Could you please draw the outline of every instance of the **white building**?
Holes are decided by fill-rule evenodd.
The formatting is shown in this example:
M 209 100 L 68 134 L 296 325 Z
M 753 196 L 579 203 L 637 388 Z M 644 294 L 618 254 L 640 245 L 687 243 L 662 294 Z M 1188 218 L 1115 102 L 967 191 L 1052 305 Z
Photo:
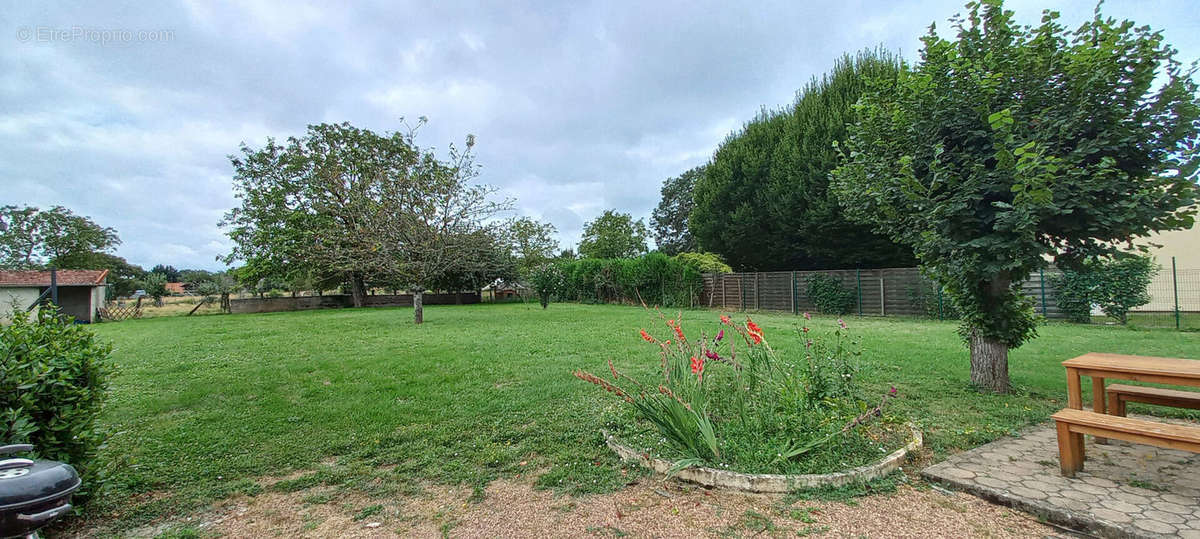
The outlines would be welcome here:
M 57 270 L 58 304 L 64 314 L 74 317 L 79 322 L 90 323 L 98 320 L 96 311 L 104 306 L 106 281 L 109 270 Z M 0 322 L 7 322 L 13 311 L 24 312 L 51 286 L 51 271 L 0 271 Z

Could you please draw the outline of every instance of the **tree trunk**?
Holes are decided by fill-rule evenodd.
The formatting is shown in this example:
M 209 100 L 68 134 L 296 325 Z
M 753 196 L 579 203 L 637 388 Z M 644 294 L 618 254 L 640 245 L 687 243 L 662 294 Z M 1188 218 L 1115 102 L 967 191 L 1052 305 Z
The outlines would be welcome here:
M 414 323 L 419 325 L 423 323 L 423 290 L 414 290 L 413 295 L 414 319 Z
M 364 298 L 366 294 L 365 285 L 361 276 L 357 274 L 351 274 L 351 292 L 353 304 L 354 307 L 363 307 L 364 303 Z
M 1009 392 L 1010 388 L 1008 369 L 1008 347 L 1003 342 L 983 337 L 972 331 L 970 338 L 971 370 L 971 383 L 977 388 L 1003 394 Z

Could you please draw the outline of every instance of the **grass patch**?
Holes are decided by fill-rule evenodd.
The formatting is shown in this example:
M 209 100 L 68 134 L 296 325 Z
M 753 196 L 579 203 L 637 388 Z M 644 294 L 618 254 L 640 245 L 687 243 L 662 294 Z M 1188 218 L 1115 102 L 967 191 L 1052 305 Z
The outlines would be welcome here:
M 837 501 L 851 505 L 855 505 L 854 498 L 878 494 L 888 494 L 896 492 L 899 484 L 905 481 L 905 476 L 900 472 L 894 472 L 886 477 L 866 482 L 856 482 L 841 486 L 826 486 L 792 491 L 784 498 L 783 503 L 787 505 L 803 500 Z
M 319 484 L 379 495 L 418 491 L 423 482 L 482 485 L 496 478 L 541 470 L 537 486 L 575 493 L 602 492 L 620 488 L 644 472 L 621 464 L 602 443 L 598 430 L 620 416 L 621 403 L 570 376 L 574 368 L 599 369 L 608 358 L 629 374 L 647 376 L 660 365 L 636 334 L 657 320 L 639 308 L 601 305 L 552 304 L 546 311 L 533 304 L 427 306 L 427 324 L 412 326 L 410 308 L 377 308 L 198 317 L 163 317 L 95 325 L 99 337 L 114 342 L 117 370 L 102 423 L 112 435 L 101 456 L 113 479 L 113 490 L 88 509 L 89 517 L 110 519 L 114 526 L 136 526 L 167 514 L 189 511 L 233 492 L 252 492 L 251 480 L 310 468 L 316 473 L 272 488 L 298 490 Z M 938 456 L 978 445 L 1046 418 L 1066 403 L 1065 377 L 1060 361 L 1090 351 L 1185 357 L 1200 357 L 1200 334 L 1053 323 L 1039 328 L 1040 337 L 1010 354 L 1010 369 L 1017 391 L 1010 395 L 981 395 L 968 387 L 969 357 L 951 322 L 905 319 L 851 319 L 847 320 L 864 345 L 861 375 L 881 393 L 894 384 L 901 394 L 891 405 L 894 413 L 913 418 L 926 435 L 926 446 Z M 798 353 L 805 345 L 794 331 L 802 319 L 786 314 L 755 314 L 779 354 Z M 712 324 L 718 314 L 711 311 L 684 311 L 683 324 Z M 831 327 L 834 318 L 818 318 L 810 327 Z M 319 465 L 330 456 L 339 456 L 337 468 Z

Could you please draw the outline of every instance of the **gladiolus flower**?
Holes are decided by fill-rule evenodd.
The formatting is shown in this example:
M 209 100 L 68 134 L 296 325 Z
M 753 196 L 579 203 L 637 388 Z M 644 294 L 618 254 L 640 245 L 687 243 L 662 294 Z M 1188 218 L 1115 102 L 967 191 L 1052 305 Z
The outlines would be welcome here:
M 711 350 L 705 350 L 704 354 L 707 358 L 711 360 L 718 361 L 722 358 L 715 352 Z
M 724 335 L 724 331 L 723 329 L 718 332 L 718 333 L 714 341 L 714 342 L 718 342 L 722 340 Z
M 729 317 L 725 315 L 720 315 L 720 319 L 722 323 L 728 325 L 732 325 L 732 321 Z
M 897 389 L 895 386 L 891 386 L 889 390 L 889 395 L 894 397 L 897 393 Z
M 805 312 L 803 315 L 806 320 L 811 320 L 811 316 L 809 312 Z
M 811 329 L 806 326 L 805 326 L 801 328 L 804 333 L 808 333 L 810 330 Z
M 643 328 L 640 332 L 641 337 L 646 341 L 651 343 L 655 342 L 653 337 L 648 334 Z
M 760 333 L 751 333 L 749 334 L 755 344 L 758 344 L 762 342 L 763 338 Z
M 813 345 L 814 344 L 812 340 L 811 339 L 806 341 L 806 348 L 811 348 Z
M 847 329 L 847 325 L 846 324 L 843 320 L 839 318 L 837 321 L 838 325 L 843 329 Z
M 704 360 L 696 357 L 695 355 L 690 358 L 691 364 L 691 371 L 699 377 L 703 371 L 704 365 Z
M 682 342 L 686 341 L 684 334 L 682 331 L 681 326 L 677 325 L 673 327 L 675 332 L 680 342 Z

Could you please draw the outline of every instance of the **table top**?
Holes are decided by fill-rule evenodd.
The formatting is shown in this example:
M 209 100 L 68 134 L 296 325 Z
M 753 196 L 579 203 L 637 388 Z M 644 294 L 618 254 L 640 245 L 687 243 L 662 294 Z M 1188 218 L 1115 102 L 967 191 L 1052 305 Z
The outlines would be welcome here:
M 1192 379 L 1200 380 L 1200 360 L 1188 359 L 1127 355 L 1104 353 L 1090 353 L 1064 361 L 1063 366 L 1069 368 L 1100 370 L 1118 373 L 1140 374 Z

